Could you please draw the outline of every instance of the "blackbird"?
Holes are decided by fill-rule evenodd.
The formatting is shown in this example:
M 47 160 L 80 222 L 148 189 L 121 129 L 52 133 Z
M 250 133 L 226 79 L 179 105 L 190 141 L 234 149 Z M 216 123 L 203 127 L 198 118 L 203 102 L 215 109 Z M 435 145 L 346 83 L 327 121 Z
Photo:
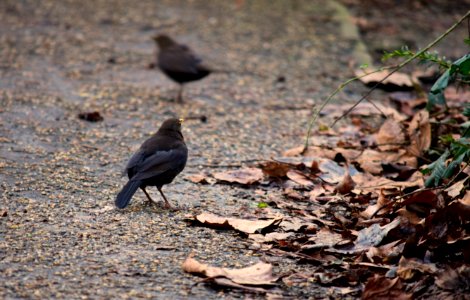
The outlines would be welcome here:
M 139 150 L 132 156 L 127 165 L 125 170 L 129 178 L 129 180 L 119 193 L 115 201 L 115 205 L 119 208 L 125 208 L 138 188 L 140 187 L 150 202 L 156 203 L 146 191 L 146 186 L 156 186 L 164 200 L 166 208 L 173 208 L 170 204 L 162 191 L 162 186 L 171 183 L 173 180 L 185 167 L 188 155 L 188 151 L 181 130 L 182 119 L 171 119 L 165 120 L 156 133 L 142 144 Z
M 183 89 L 185 83 L 199 80 L 209 75 L 213 71 L 203 64 L 201 59 L 187 46 L 176 42 L 173 39 L 166 35 L 158 35 L 153 38 L 159 47 L 159 51 L 157 59 L 158 63 L 157 64 L 161 71 L 174 81 L 179 83 L 180 87 L 177 98 L 177 102 L 183 102 Z

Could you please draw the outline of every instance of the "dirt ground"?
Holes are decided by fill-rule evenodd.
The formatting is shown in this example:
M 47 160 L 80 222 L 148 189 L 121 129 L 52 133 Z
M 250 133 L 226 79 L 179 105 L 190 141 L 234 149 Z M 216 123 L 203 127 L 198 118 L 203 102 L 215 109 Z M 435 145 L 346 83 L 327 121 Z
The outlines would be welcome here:
M 353 58 L 350 49 L 356 41 L 343 38 L 331 1 L 139 1 L 131 4 L 125 1 L 14 1 L 0 1 L 0 298 L 64 299 L 101 298 L 216 299 L 245 297 L 242 292 L 215 289 L 202 284 L 192 286 L 199 278 L 182 272 L 181 263 L 191 252 L 201 261 L 217 266 L 242 267 L 263 260 L 274 263 L 277 275 L 309 267 L 289 260 L 281 260 L 260 254 L 236 233 L 191 226 L 186 215 L 204 211 L 237 216 L 254 209 L 259 202 L 278 192 L 262 186 L 256 191 L 222 184 L 198 185 L 184 179 L 191 174 L 227 169 L 232 165 L 247 165 L 276 155 L 303 142 L 311 104 L 319 102 L 352 73 Z M 187 167 L 179 177 L 164 189 L 171 202 L 185 208 L 177 213 L 147 205 L 143 193 L 137 192 L 128 208 L 120 211 L 114 207 L 114 198 L 126 180 L 121 173 L 128 159 L 144 140 L 158 128 L 163 120 L 175 116 L 187 118 L 183 131 L 190 153 Z M 190 45 L 213 67 L 233 72 L 216 74 L 186 87 L 184 105 L 172 102 L 177 86 L 156 70 L 146 68 L 154 60 L 155 46 L 150 38 L 158 32 L 165 32 Z M 341 298 L 341 294 L 309 281 L 289 286 L 281 284 L 279 288 L 286 298 Z M 368 7 L 344 1 L 356 16 L 378 22 L 383 8 L 373 0 Z M 445 11 L 437 17 L 424 10 L 419 20 L 439 19 L 450 26 L 459 14 L 458 9 Z M 422 46 L 440 34 L 445 26 L 431 26 L 431 30 L 419 35 L 415 42 Z M 77 119 L 78 112 L 97 110 L 105 117 L 102 122 L 92 123 Z M 354 85 L 339 96 L 336 101 L 354 101 L 365 89 L 359 85 Z M 453 56 L 466 50 L 463 43 L 451 48 Z M 365 35 L 366 45 L 378 36 Z M 154 188 L 150 193 L 157 199 L 161 199 Z M 399 36 L 401 29 L 390 34 Z

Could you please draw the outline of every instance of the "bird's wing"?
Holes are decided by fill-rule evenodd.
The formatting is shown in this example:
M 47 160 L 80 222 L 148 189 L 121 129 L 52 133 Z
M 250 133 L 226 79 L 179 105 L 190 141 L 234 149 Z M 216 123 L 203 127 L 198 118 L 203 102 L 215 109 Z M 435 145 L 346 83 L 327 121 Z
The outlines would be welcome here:
M 199 66 L 202 64 L 202 59 L 192 52 L 191 49 L 184 45 L 180 45 L 173 49 L 169 49 L 160 53 L 159 60 L 159 64 L 162 69 L 172 72 L 186 73 L 190 73 L 197 74 L 200 70 Z
M 150 178 L 161 174 L 169 170 L 182 167 L 186 164 L 187 156 L 187 149 L 173 149 L 168 151 L 156 151 L 151 155 L 146 157 L 135 166 L 136 170 L 136 174 L 131 178 L 137 180 L 142 180 Z

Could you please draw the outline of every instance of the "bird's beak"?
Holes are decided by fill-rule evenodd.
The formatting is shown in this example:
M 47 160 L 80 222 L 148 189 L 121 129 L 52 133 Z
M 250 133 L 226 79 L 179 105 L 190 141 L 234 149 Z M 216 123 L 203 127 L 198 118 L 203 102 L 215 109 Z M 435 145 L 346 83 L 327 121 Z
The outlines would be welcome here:
M 180 118 L 179 121 L 180 124 L 183 124 L 184 120 L 183 118 Z

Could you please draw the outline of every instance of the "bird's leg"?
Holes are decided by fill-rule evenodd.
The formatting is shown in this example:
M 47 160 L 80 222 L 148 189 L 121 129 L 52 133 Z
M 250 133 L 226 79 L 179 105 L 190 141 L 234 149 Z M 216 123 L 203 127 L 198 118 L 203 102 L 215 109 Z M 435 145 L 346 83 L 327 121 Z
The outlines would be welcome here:
M 145 189 L 145 187 L 141 187 L 142 191 L 143 191 L 147 198 L 151 203 L 155 204 L 158 203 L 154 201 L 150 196 Z
M 165 208 L 175 210 L 177 209 L 171 205 L 165 196 L 161 188 L 157 186 L 158 191 L 159 191 L 163 198 L 165 202 Z
M 182 103 L 183 101 L 183 94 L 184 84 L 180 84 L 179 87 L 179 89 L 177 97 L 177 101 L 178 103 Z

